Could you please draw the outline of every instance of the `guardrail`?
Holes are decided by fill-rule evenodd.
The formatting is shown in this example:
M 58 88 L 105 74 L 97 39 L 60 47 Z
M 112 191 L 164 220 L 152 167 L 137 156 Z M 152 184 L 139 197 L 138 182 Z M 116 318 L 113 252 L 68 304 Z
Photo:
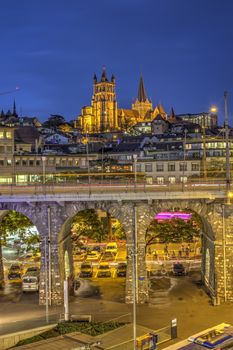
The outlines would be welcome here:
M 156 330 L 151 331 L 158 336 L 157 341 L 157 345 L 164 343 L 172 339 L 173 339 L 172 331 L 172 327 L 170 324 L 169 326 Z M 121 349 L 128 350 L 136 350 L 134 347 L 134 341 L 135 340 L 131 339 L 120 343 L 116 345 L 111 346 L 105 349 L 108 350 L 123 350 Z
M 197 192 L 214 191 L 221 192 L 226 191 L 226 184 L 217 182 L 206 182 L 188 183 L 184 184 L 180 183 L 172 184 L 147 184 L 146 182 L 133 184 L 125 183 L 110 182 L 98 183 L 83 184 L 77 183 L 68 182 L 63 184 L 38 184 L 8 185 L 0 185 L 0 195 L 8 195 L 27 194 L 27 193 L 36 195 L 45 194 L 74 193 L 79 194 L 86 193 L 90 194 L 97 193 L 138 193 L 145 192 L 143 193 L 154 192 L 190 192 L 194 193 Z

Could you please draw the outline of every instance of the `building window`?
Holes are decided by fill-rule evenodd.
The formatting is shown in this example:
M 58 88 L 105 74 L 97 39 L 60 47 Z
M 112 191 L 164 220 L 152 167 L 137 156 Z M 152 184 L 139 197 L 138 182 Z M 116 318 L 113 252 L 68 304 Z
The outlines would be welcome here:
M 174 177 L 169 177 L 168 179 L 169 183 L 174 184 L 175 184 L 176 180 L 176 178 Z
M 145 171 L 148 172 L 152 172 L 152 164 L 150 163 L 146 164 L 145 165 Z
M 187 171 L 187 163 L 180 163 L 179 165 L 180 171 Z
M 180 179 L 181 182 L 183 183 L 187 183 L 187 177 L 185 176 L 181 176 Z
M 159 184 L 163 184 L 164 182 L 164 177 L 157 177 L 157 183 Z
M 40 160 L 36 160 L 36 166 L 40 166 Z
M 48 163 L 48 165 L 53 165 L 54 163 L 54 159 L 53 158 L 49 158 Z
M 11 159 L 7 159 L 7 166 L 11 166 L 12 164 L 12 160 Z
M 192 163 L 191 166 L 191 170 L 194 171 L 199 171 L 200 169 L 200 165 L 197 163 Z
M 29 160 L 29 166 L 34 166 L 34 160 Z
M 141 164 L 137 164 L 136 169 L 137 172 L 141 172 Z
M 175 171 L 175 163 L 169 163 L 168 166 L 168 171 Z
M 164 165 L 162 164 L 157 164 L 156 167 L 156 171 L 159 172 L 163 172 L 164 170 Z
M 22 160 L 22 166 L 27 166 L 27 160 Z
M 4 139 L 4 132 L 2 131 L 0 131 L 0 139 Z
M 7 131 L 6 134 L 6 138 L 8 139 L 12 139 L 12 132 L 11 131 Z
M 4 166 L 4 160 L 0 160 L 0 166 Z
M 15 159 L 15 165 L 18 166 L 20 165 L 20 163 L 19 159 Z
M 12 153 L 12 146 L 7 146 L 6 149 L 7 154 L 8 153 Z
M 5 147 L 4 146 L 0 146 L 0 153 L 5 153 Z

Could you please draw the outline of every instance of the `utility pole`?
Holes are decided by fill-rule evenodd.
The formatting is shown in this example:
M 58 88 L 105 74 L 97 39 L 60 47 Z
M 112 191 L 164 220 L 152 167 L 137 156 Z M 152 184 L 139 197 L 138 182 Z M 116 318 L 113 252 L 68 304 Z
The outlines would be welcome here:
M 204 124 L 202 128 L 203 136 L 203 174 L 205 181 L 207 177 L 207 171 L 206 156 L 206 128 L 205 130 L 206 126 Z
M 226 151 L 226 188 L 227 204 L 230 204 L 230 195 L 229 197 L 230 191 L 230 159 L 229 140 L 229 122 L 228 118 L 227 101 L 227 95 L 228 95 L 227 91 L 224 91 L 224 102 L 225 120 L 225 133 Z
M 138 296 L 138 285 L 137 280 L 138 276 L 137 271 L 137 208 L 136 203 L 134 206 L 133 213 L 134 226 L 133 245 L 132 259 L 133 271 L 132 278 L 133 286 L 132 284 L 133 292 L 133 337 L 134 349 L 136 349 L 137 341 L 137 335 L 136 324 L 137 320 L 136 311 L 136 307 Z
M 52 303 L 52 276 L 51 259 L 51 223 L 51 208 L 49 205 L 47 209 L 48 221 L 48 257 L 48 280 L 49 302 L 50 307 Z
M 186 150 L 187 134 L 188 130 L 186 129 L 184 130 L 185 136 L 184 134 L 183 150 L 183 176 L 182 187 L 182 191 L 184 191 L 185 187 L 185 181 L 186 183 L 185 179 L 186 163 Z

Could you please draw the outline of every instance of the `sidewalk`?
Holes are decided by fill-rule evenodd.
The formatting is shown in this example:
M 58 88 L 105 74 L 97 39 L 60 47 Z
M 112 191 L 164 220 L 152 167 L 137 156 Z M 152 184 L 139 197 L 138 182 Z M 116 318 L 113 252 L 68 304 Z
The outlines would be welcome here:
M 125 349 L 130 340 L 133 340 L 133 324 L 128 324 L 117 329 L 98 336 L 94 337 L 84 334 L 75 332 L 54 338 L 18 347 L 17 346 L 17 350 L 31 349 L 42 350 L 56 350 L 63 349 L 70 350 L 90 344 L 90 343 L 101 342 L 101 345 L 97 345 L 92 347 L 91 349 L 101 350 L 113 349 L 117 346 L 119 346 L 119 349 Z M 152 331 L 151 329 L 138 325 L 137 326 L 137 336 L 140 336 Z M 131 347 L 127 347 L 129 350 Z M 133 345 L 132 349 L 133 350 Z

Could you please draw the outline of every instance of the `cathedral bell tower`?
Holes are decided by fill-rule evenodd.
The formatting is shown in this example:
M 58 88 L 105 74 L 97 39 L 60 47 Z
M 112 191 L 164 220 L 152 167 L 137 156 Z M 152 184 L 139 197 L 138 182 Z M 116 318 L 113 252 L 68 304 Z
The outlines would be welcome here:
M 92 99 L 93 115 L 94 117 L 92 123 L 92 130 L 96 132 L 103 132 L 114 131 L 118 129 L 117 110 L 117 106 L 115 90 L 115 78 L 113 74 L 110 81 L 108 80 L 105 67 L 104 66 L 101 77 L 99 83 L 96 75 L 94 75 L 93 82 L 93 95 Z

